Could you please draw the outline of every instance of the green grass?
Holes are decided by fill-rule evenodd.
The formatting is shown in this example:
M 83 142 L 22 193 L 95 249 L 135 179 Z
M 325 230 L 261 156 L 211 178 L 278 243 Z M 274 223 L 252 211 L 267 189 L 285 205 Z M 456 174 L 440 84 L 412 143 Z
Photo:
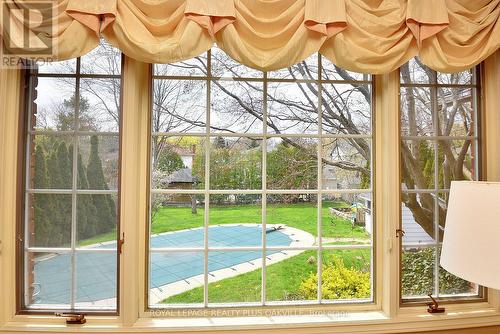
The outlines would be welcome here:
M 267 224 L 281 224 L 307 231 L 313 235 L 317 236 L 317 208 L 314 204 L 308 203 L 300 203 L 298 204 L 270 204 L 267 208 Z M 200 208 L 197 210 L 197 214 L 192 214 L 190 207 L 162 207 L 154 216 L 152 227 L 152 233 L 157 233 L 180 230 L 189 228 L 202 227 L 204 218 L 204 209 Z M 224 224 L 230 224 L 261 223 L 261 209 L 260 205 L 229 205 L 227 206 L 211 206 L 209 221 L 211 225 Z M 345 219 L 335 216 L 332 217 L 329 213 L 329 207 L 345 207 L 348 205 L 343 202 L 328 202 L 323 204 L 322 213 L 322 227 L 323 237 L 342 238 L 355 238 L 368 239 L 368 235 L 363 228 L 358 227 L 352 228 L 351 222 Z
M 98 235 L 92 238 L 86 239 L 79 241 L 79 246 L 85 246 L 108 241 L 115 240 L 117 239 L 116 229 L 113 229 L 112 231 Z
M 315 204 L 309 203 L 300 203 L 296 204 L 268 204 L 267 209 L 267 224 L 281 224 L 300 229 L 317 236 L 317 208 Z M 150 233 L 154 234 L 191 228 L 202 227 L 204 222 L 204 208 L 197 208 L 197 214 L 191 214 L 191 207 L 161 207 L 154 216 Z M 210 206 L 210 215 L 209 219 L 210 225 L 225 224 L 241 224 L 250 223 L 261 224 L 261 205 L 235 205 L 217 206 Z M 330 215 L 328 207 L 348 207 L 348 203 L 340 202 L 324 202 L 322 209 L 322 231 L 323 237 L 332 238 L 352 238 L 367 239 L 370 237 L 362 227 L 352 227 L 351 222 L 340 217 Z M 116 230 L 81 241 L 79 245 L 84 246 L 116 239 Z
M 299 288 L 302 281 L 316 271 L 316 263 L 308 263 L 309 259 L 316 258 L 317 251 L 307 251 L 267 267 L 266 295 L 268 300 L 276 301 L 300 298 Z M 230 302 L 245 302 L 260 301 L 261 291 L 261 269 L 250 272 L 209 284 L 209 301 L 217 303 Z M 317 206 L 312 203 L 299 203 L 297 204 L 268 204 L 267 209 L 267 215 L 266 219 L 268 224 L 280 224 L 301 229 L 317 237 Z M 151 230 L 152 234 L 204 226 L 204 208 L 197 208 L 197 214 L 191 214 L 191 207 L 161 207 L 154 216 Z M 224 224 L 244 224 L 249 223 L 260 224 L 262 220 L 260 203 L 256 205 L 227 205 L 223 206 L 211 205 L 209 221 L 211 225 Z M 329 207 L 348 207 L 348 203 L 340 202 L 324 202 L 322 210 L 322 229 L 323 237 L 330 238 L 355 238 L 368 240 L 369 236 L 363 228 L 357 227 L 353 228 L 350 221 L 336 216 L 330 216 Z M 370 252 L 367 248 L 362 250 L 345 250 L 323 251 L 324 264 L 334 254 L 342 257 L 346 267 L 353 267 L 359 270 L 368 270 Z M 203 288 L 199 287 L 166 299 L 164 303 L 198 303 L 203 302 Z M 116 239 L 116 230 L 79 242 L 82 246 Z M 335 244 L 344 244 L 344 242 L 335 242 Z
M 301 299 L 300 292 L 300 284 L 312 274 L 316 272 L 316 263 L 307 260 L 317 257 L 317 252 L 311 250 L 266 267 L 266 295 L 268 301 L 278 301 L 294 299 Z M 261 269 L 253 271 L 212 283 L 208 284 L 208 292 L 209 302 L 216 303 L 243 302 L 251 302 L 260 301 L 261 295 Z M 356 250 L 333 250 L 323 251 L 322 257 L 324 263 L 330 262 L 333 255 L 342 257 L 346 267 L 353 267 L 361 271 L 365 271 L 369 270 L 370 258 L 370 249 L 358 249 Z M 203 287 L 198 287 L 168 298 L 162 302 L 172 304 L 181 303 L 199 303 L 203 301 Z

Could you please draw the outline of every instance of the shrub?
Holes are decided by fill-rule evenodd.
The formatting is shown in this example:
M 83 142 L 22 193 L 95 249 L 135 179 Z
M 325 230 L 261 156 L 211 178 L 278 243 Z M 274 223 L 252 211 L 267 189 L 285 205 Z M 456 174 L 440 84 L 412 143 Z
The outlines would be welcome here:
M 324 299 L 341 299 L 364 298 L 370 297 L 370 277 L 369 273 L 362 272 L 354 268 L 346 268 L 342 259 L 343 258 L 334 258 L 332 262 L 323 266 L 322 273 L 322 295 Z M 308 299 L 315 298 L 317 294 L 317 274 L 312 274 L 300 284 L 300 290 L 307 300 Z
M 404 252 L 402 256 L 402 291 L 403 295 L 410 296 L 426 295 L 434 292 L 434 276 L 435 250 L 432 248 L 428 248 L 412 252 Z M 470 283 L 451 274 L 440 267 L 439 274 L 440 293 L 445 294 L 453 294 L 466 292 L 470 290 Z

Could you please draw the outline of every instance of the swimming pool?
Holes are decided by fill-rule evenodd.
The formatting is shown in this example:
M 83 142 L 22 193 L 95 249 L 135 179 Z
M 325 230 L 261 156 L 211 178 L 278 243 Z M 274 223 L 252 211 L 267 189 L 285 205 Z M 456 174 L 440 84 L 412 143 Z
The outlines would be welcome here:
M 182 250 L 182 248 L 199 248 L 204 246 L 204 228 L 197 228 L 153 235 L 151 239 L 150 288 L 162 291 L 168 288 L 170 284 L 181 281 L 187 282 L 191 278 L 202 275 L 204 271 L 204 255 L 203 251 Z M 97 302 L 107 301 L 106 305 L 111 306 L 116 296 L 116 241 L 107 243 L 89 246 L 82 251 L 77 251 L 76 257 L 76 293 L 75 300 L 77 304 L 91 305 Z M 35 304 L 68 304 L 70 300 L 71 274 L 71 256 L 67 254 L 42 256 L 36 260 L 34 273 L 35 285 L 37 292 Z M 208 227 L 208 242 L 209 248 L 244 246 L 244 247 L 261 246 L 262 240 L 262 230 L 260 225 L 254 224 L 242 225 L 220 225 Z M 258 268 L 257 260 L 262 258 L 262 251 L 209 251 L 208 266 L 209 275 L 215 276 L 220 269 L 231 268 L 236 271 L 243 263 Z M 287 247 L 294 243 L 300 242 L 302 237 L 299 229 L 286 228 L 266 233 L 266 244 L 270 246 Z M 178 248 L 177 252 L 160 252 L 161 248 Z M 271 255 L 280 251 L 268 251 L 267 256 Z

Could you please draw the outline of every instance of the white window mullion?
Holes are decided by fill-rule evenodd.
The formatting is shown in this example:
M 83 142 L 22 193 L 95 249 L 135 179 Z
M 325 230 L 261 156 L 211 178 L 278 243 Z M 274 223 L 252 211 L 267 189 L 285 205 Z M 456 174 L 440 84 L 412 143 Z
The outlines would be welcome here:
M 439 297 L 439 266 L 438 262 L 439 256 L 439 206 L 438 199 L 439 193 L 437 189 L 439 188 L 439 141 L 440 133 L 439 124 L 438 105 L 437 103 L 438 99 L 437 86 L 433 84 L 430 88 L 431 96 L 431 108 L 433 117 L 432 121 L 434 125 L 434 136 L 437 137 L 433 139 L 434 157 L 434 169 L 433 173 L 434 185 L 432 192 L 434 195 L 434 212 L 433 216 L 434 222 L 434 233 L 433 237 L 435 242 L 434 249 L 434 279 L 433 294 L 437 297 Z M 437 84 L 437 72 L 432 71 L 432 83 Z
M 261 167 L 262 175 L 261 180 L 262 184 L 261 207 L 261 215 L 262 219 L 261 223 L 262 233 L 262 260 L 261 283 L 261 304 L 266 306 L 267 292 L 267 283 L 266 285 L 267 277 L 266 263 L 267 259 L 266 257 L 267 239 L 266 233 L 267 225 L 267 128 L 268 98 L 267 93 L 268 89 L 267 72 L 263 72 L 264 81 L 263 82 L 263 124 L 262 153 L 262 169 Z
M 73 155 L 71 158 L 73 163 L 72 168 L 72 186 L 71 201 L 72 205 L 71 212 L 71 277 L 70 304 L 70 309 L 75 309 L 77 284 L 77 272 L 76 265 L 77 267 L 76 251 L 77 215 L 77 196 L 76 191 L 78 187 L 78 149 L 79 137 L 75 134 L 73 134 Z M 74 131 L 79 130 L 80 94 L 80 80 L 81 62 L 80 58 L 77 58 L 76 69 L 75 104 L 74 119 Z
M 317 99 L 318 131 L 319 139 L 317 145 L 317 177 L 318 181 L 317 210 L 317 263 L 317 297 L 318 303 L 322 303 L 322 266 L 323 262 L 322 245 L 322 208 L 323 192 L 322 194 L 323 184 L 322 180 L 323 172 L 322 160 L 323 142 L 323 138 L 322 95 L 323 84 L 322 79 L 322 56 L 318 53 L 318 90 Z
M 206 108 L 205 144 L 205 179 L 204 196 L 205 200 L 204 231 L 204 284 L 203 286 L 204 306 L 207 307 L 209 302 L 208 296 L 209 274 L 209 230 L 210 220 L 209 216 L 210 212 L 210 197 L 209 193 L 210 185 L 210 158 L 211 146 L 210 137 L 211 115 L 211 86 L 212 82 L 211 59 L 211 52 L 210 49 L 207 53 L 207 63 Z

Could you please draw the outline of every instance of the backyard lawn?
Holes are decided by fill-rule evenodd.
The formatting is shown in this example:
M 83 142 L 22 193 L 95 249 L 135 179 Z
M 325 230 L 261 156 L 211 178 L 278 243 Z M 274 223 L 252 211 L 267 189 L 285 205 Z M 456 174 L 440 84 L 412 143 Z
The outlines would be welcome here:
M 300 299 L 307 299 L 302 296 L 300 290 L 300 286 L 303 280 L 309 277 L 311 273 L 316 273 L 316 263 L 309 260 L 313 258 L 316 259 L 317 255 L 316 251 L 310 250 L 266 267 L 266 296 L 268 301 L 278 301 Z M 212 283 L 208 284 L 208 298 L 210 303 L 237 302 L 253 302 L 261 300 L 261 269 L 253 271 Z M 351 268 L 351 267 L 363 272 L 368 271 L 370 266 L 370 249 L 358 249 L 356 250 L 333 250 L 323 251 L 323 264 L 328 263 L 332 261 L 332 255 L 343 259 L 345 267 Z M 199 303 L 203 301 L 203 287 L 198 287 L 168 298 L 162 303 Z
M 305 297 L 301 290 L 301 283 L 316 272 L 317 251 L 309 250 L 266 267 L 266 300 L 271 301 L 277 301 L 315 298 L 311 296 Z M 261 280 L 262 270 L 258 269 L 237 276 L 210 283 L 208 287 L 208 297 L 210 303 L 237 302 L 253 302 L 260 301 L 261 295 Z M 300 203 L 296 204 L 267 204 L 267 223 L 285 225 L 303 230 L 317 237 L 317 208 L 315 203 Z M 350 221 L 341 217 L 333 216 L 329 213 L 329 208 L 350 207 L 346 202 L 324 202 L 322 210 L 322 234 L 324 238 L 354 238 L 359 240 L 324 240 L 324 244 L 359 244 L 369 241 L 370 237 L 362 227 L 353 227 Z M 151 234 L 203 227 L 204 223 L 204 207 L 199 205 L 196 214 L 191 213 L 191 206 L 177 207 L 162 207 L 154 214 L 151 229 Z M 260 204 L 249 205 L 210 205 L 209 225 L 228 224 L 260 224 L 262 220 Z M 323 264 L 332 263 L 332 257 L 342 258 L 346 268 L 353 268 L 360 272 L 369 272 L 370 264 L 370 249 L 357 249 L 355 250 L 326 250 L 322 252 Z M 198 287 L 166 299 L 161 303 L 199 303 L 203 301 L 203 287 Z M 80 242 L 82 246 L 116 239 L 116 232 L 109 232 Z
M 300 203 L 298 204 L 269 204 L 267 207 L 267 224 L 281 224 L 300 229 L 317 236 L 317 207 L 310 203 Z M 191 208 L 181 207 L 163 207 L 156 214 L 153 220 L 152 229 L 152 234 L 170 231 L 180 230 L 190 228 L 203 227 L 204 208 L 197 208 L 197 214 L 191 214 Z M 261 223 L 261 209 L 260 205 L 237 205 L 215 206 L 210 206 L 210 225 L 227 224 Z M 369 237 L 363 228 L 357 227 L 353 229 L 350 221 L 337 216 L 332 217 L 329 212 L 329 207 L 348 207 L 348 204 L 341 202 L 327 202 L 323 203 L 322 214 L 322 231 L 323 237 L 340 238 L 353 238 L 368 239 Z
M 268 204 L 267 209 L 267 224 L 281 224 L 300 229 L 317 236 L 317 207 L 311 203 L 300 203 L 298 204 Z M 152 234 L 193 228 L 202 227 L 204 219 L 204 208 L 197 208 L 197 214 L 191 214 L 191 207 L 161 207 L 154 216 L 151 230 Z M 351 222 L 340 217 L 330 215 L 329 208 L 349 207 L 347 203 L 340 202 L 324 202 L 322 210 L 322 235 L 326 238 L 348 238 L 369 239 L 369 235 L 360 227 L 352 228 Z M 210 225 L 229 224 L 261 223 L 261 205 L 232 205 L 218 206 L 212 205 L 210 209 Z M 116 239 L 116 232 L 112 231 L 101 235 L 81 241 L 79 245 L 83 246 Z

